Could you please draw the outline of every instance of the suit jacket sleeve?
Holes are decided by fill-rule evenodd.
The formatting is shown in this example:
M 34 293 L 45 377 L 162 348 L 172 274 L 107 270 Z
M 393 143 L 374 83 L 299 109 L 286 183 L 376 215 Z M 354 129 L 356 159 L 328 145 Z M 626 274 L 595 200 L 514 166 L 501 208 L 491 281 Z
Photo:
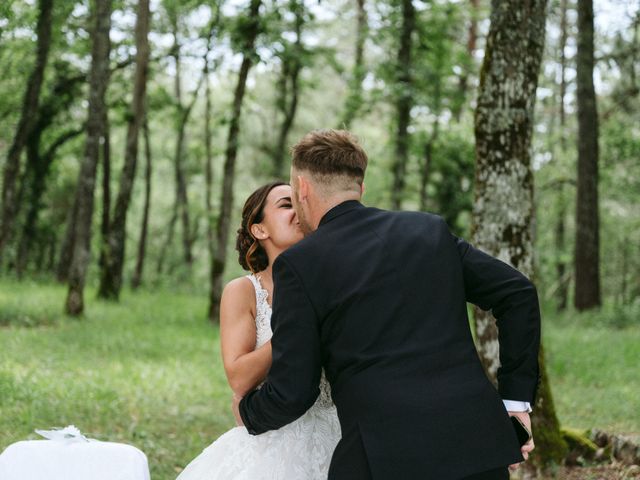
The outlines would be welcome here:
M 505 263 L 475 248 L 464 240 L 454 236 L 462 263 L 466 300 L 486 311 L 491 311 L 497 322 L 499 341 L 499 353 L 500 365 L 497 374 L 499 392 L 503 398 L 534 403 L 539 377 L 538 356 L 540 341 L 540 312 L 536 288 L 530 280 L 517 270 Z
M 279 428 L 297 419 L 311 407 L 319 394 L 319 384 L 321 373 L 320 339 L 319 328 L 314 309 L 295 270 L 281 255 L 273 264 L 274 291 L 271 324 L 273 332 L 272 341 L 272 364 L 266 380 L 262 387 L 247 394 L 240 403 L 240 415 L 250 434 L 258 434 Z

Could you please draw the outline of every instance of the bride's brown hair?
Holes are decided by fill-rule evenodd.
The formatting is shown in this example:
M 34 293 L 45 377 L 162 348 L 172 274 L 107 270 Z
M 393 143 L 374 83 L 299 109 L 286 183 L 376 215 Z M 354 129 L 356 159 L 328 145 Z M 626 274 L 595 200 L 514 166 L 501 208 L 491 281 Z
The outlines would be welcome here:
M 273 188 L 284 185 L 288 185 L 288 183 L 280 181 L 275 181 L 262 186 L 256 190 L 247 198 L 242 211 L 241 227 L 237 230 L 236 249 L 239 254 L 239 262 L 243 269 L 256 273 L 264 270 L 268 267 L 269 263 L 266 251 L 252 234 L 251 225 L 262 222 L 264 217 L 264 207 L 268 195 Z

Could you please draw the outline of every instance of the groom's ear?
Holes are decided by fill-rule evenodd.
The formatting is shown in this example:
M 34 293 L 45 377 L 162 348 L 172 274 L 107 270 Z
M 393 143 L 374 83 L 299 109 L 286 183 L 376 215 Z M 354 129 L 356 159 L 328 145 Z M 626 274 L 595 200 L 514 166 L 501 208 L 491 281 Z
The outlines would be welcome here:
M 301 201 L 307 198 L 309 194 L 309 183 L 307 179 L 302 175 L 297 175 L 297 187 L 298 201 Z
M 364 180 L 360 186 L 360 195 L 363 196 L 365 192 L 365 185 Z

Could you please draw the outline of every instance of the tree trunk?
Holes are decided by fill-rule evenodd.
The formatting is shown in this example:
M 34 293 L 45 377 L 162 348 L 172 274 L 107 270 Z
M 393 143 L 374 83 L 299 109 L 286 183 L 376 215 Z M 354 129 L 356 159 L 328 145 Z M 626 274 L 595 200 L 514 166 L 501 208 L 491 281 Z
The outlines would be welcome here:
M 58 263 L 56 273 L 56 278 L 59 283 L 67 283 L 69 276 L 69 272 L 73 255 L 75 248 L 75 234 L 78 212 L 78 203 L 74 200 L 73 206 L 69 211 L 67 216 L 65 234 L 61 245 Z
M 420 192 L 419 205 L 420 211 L 427 211 L 427 189 L 433 162 L 433 151 L 434 145 L 437 140 L 439 133 L 439 122 L 438 120 L 439 110 L 436 114 L 436 119 L 434 122 L 432 133 L 425 143 L 424 150 L 424 163 L 422 166 L 421 175 Z
M 68 276 L 69 288 L 66 303 L 66 312 L 71 315 L 81 315 L 84 310 L 84 299 L 83 295 L 87 269 L 90 258 L 91 229 L 94 201 L 95 179 L 99 156 L 100 140 L 104 138 L 105 128 L 104 122 L 106 109 L 105 97 L 109 76 L 110 30 L 111 0 L 95 0 L 93 18 L 95 27 L 93 31 L 92 60 L 89 85 L 89 108 L 85 152 L 79 175 L 75 200 L 77 211 L 74 233 L 72 258 Z
M 108 240 L 105 245 L 105 261 L 101 275 L 98 297 L 108 299 L 118 299 L 121 290 L 124 264 L 126 231 L 126 220 L 135 178 L 138 154 L 139 133 L 145 113 L 145 104 L 149 51 L 148 37 L 150 16 L 149 5 L 149 0 L 139 0 L 135 32 L 136 38 L 136 65 L 131 113 L 129 117 L 126 141 L 125 160 L 120 178 L 119 189 L 112 221 L 110 222 Z
M 364 65 L 364 46 L 368 33 L 368 24 L 367 13 L 365 7 L 365 0 L 356 0 L 357 8 L 357 23 L 354 64 L 349 84 L 349 93 L 346 101 L 343 115 L 339 123 L 339 128 L 350 129 L 353 121 L 358 115 L 362 107 L 363 101 L 362 83 L 366 73 L 366 69 Z
M 557 258 L 556 263 L 556 271 L 558 287 L 556 294 L 557 301 L 556 306 L 557 311 L 565 311 L 567 307 L 568 301 L 569 280 L 567 274 L 566 264 L 564 260 L 565 242 L 565 233 L 566 201 L 564 197 L 564 189 L 561 185 L 558 192 L 559 209 L 554 232 L 556 253 Z
M 209 66 L 208 59 L 205 58 L 205 68 L 204 72 L 205 82 L 205 112 L 204 135 L 206 157 L 205 174 L 205 209 L 207 221 L 207 245 L 210 263 L 215 256 L 214 241 L 214 218 L 212 202 L 213 176 L 213 154 L 212 143 L 211 120 L 212 111 L 211 102 L 211 92 L 209 74 Z
M 136 265 L 132 280 L 132 288 L 136 289 L 141 285 L 144 263 L 146 252 L 148 225 L 150 207 L 152 168 L 152 162 L 150 144 L 150 138 L 148 124 L 148 116 L 145 112 L 143 127 L 144 142 L 146 163 L 145 170 L 145 196 L 141 229 Z
M 578 125 L 578 186 L 576 204 L 575 271 L 575 287 L 574 306 L 580 311 L 590 309 L 601 305 L 599 254 L 598 169 L 598 117 L 593 79 L 594 57 L 594 17 L 592 0 L 578 0 L 577 85 Z
M 20 169 L 20 157 L 37 116 L 40 93 L 48 57 L 51 40 L 53 0 L 38 0 L 39 14 L 36 30 L 37 34 L 36 57 L 35 64 L 28 81 L 22 107 L 21 115 L 13 141 L 9 149 L 3 173 L 2 198 L 2 216 L 0 220 L 0 268 L 2 264 L 4 250 L 10 238 L 16 213 L 19 205 L 16 201 L 16 183 Z
M 409 156 L 409 134 L 408 129 L 410 121 L 410 114 L 413 102 L 413 85 L 411 72 L 412 52 L 412 35 L 415 28 L 415 9 L 411 0 L 402 0 L 402 23 L 400 35 L 400 44 L 398 52 L 396 70 L 396 112 L 397 120 L 395 144 L 395 157 L 392 169 L 393 181 L 391 195 L 392 209 L 401 210 L 404 191 L 406 170 Z
M 103 169 L 102 182 L 102 193 L 103 191 L 102 202 L 101 229 L 101 242 L 99 264 L 100 272 L 104 271 L 107 262 L 106 257 L 108 253 L 108 249 L 107 245 L 109 240 L 110 221 L 111 211 L 111 193 L 110 189 L 111 179 L 110 132 L 110 128 L 108 112 L 105 112 L 105 133 L 102 151 L 102 165 Z
M 467 35 L 467 53 L 470 65 L 473 66 L 474 62 L 474 56 L 477 44 L 478 30 L 479 0 L 470 0 L 470 17 Z M 462 111 L 462 107 L 465 102 L 468 90 L 469 71 L 465 69 L 461 75 L 459 81 L 460 102 L 453 108 L 453 114 L 456 120 L 459 121 Z
M 81 134 L 85 130 L 71 130 L 62 134 L 54 141 L 42 156 L 39 151 L 41 134 L 44 128 L 38 130 L 38 134 L 30 136 L 30 140 L 27 149 L 28 162 L 31 166 L 31 184 L 27 203 L 28 207 L 17 254 L 16 269 L 18 276 L 22 275 L 27 266 L 33 241 L 36 235 L 38 218 L 42 205 L 42 197 L 46 188 L 46 180 L 57 151 L 63 144 Z
M 293 124 L 297 109 L 300 86 L 299 77 L 302 66 L 304 51 L 302 44 L 302 26 L 304 22 L 304 6 L 302 2 L 294 2 L 295 16 L 295 27 L 296 39 L 291 53 L 285 51 L 282 60 L 282 81 L 283 85 L 280 86 L 281 97 L 278 103 L 283 116 L 283 120 L 280 127 L 275 149 L 273 153 L 273 163 L 274 167 L 273 176 L 276 178 L 283 178 L 286 176 L 285 165 L 285 159 L 287 155 L 287 139 Z
M 567 275 L 566 263 L 564 259 L 565 243 L 565 237 L 566 201 L 564 197 L 564 188 L 561 186 L 558 192 L 559 198 L 559 210 L 555 230 L 555 242 L 557 259 L 556 262 L 556 268 L 558 287 L 556 294 L 557 302 L 556 307 L 558 311 L 562 311 L 566 310 L 568 304 L 569 282 Z M 564 103 L 566 92 L 566 65 L 567 61 L 565 51 L 568 36 L 567 21 L 567 0 L 561 0 L 561 14 L 560 27 L 561 31 L 560 44 L 560 61 L 561 71 L 559 99 L 560 143 L 560 147 L 563 157 L 566 151 L 566 114 Z
M 534 273 L 533 264 L 533 177 L 531 167 L 531 143 L 536 92 L 544 44 L 547 0 L 535 0 L 525 3 L 515 0 L 492 0 L 490 29 L 487 39 L 485 56 L 481 71 L 478 103 L 475 116 L 476 156 L 475 204 L 473 214 L 472 230 L 477 247 L 497 257 L 531 277 Z M 476 307 L 474 311 L 478 352 L 490 378 L 495 382 L 499 363 L 498 337 L 494 317 Z M 564 444 L 557 427 L 555 431 L 547 430 L 536 438 L 538 462 L 560 461 Z M 538 396 L 534 419 L 534 432 L 538 431 L 536 425 L 557 425 L 552 398 L 544 387 Z M 544 368 L 542 352 L 540 366 Z M 547 372 L 541 371 L 544 379 Z
M 235 164 L 237 155 L 241 112 L 248 74 L 253 62 L 253 56 L 255 52 L 255 41 L 260 29 L 259 14 L 261 0 L 251 0 L 248 15 L 248 20 L 243 41 L 243 58 L 234 95 L 231 119 L 229 129 L 225 157 L 223 185 L 220 204 L 221 208 L 217 223 L 216 234 L 217 243 L 215 253 L 211 263 L 210 278 L 211 282 L 210 291 L 209 319 L 214 322 L 219 321 L 219 309 L 222 290 L 222 281 L 225 268 L 226 252 L 230 226 L 231 212 L 233 205 L 233 187 L 235 172 Z

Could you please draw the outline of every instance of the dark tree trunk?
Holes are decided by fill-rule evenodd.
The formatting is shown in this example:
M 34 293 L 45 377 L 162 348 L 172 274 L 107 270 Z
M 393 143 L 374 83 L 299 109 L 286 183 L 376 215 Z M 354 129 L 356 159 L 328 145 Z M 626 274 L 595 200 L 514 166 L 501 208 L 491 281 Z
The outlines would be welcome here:
M 104 270 L 106 263 L 106 256 L 108 253 L 108 246 L 111 210 L 111 190 L 110 192 L 111 176 L 110 135 L 110 126 L 108 112 L 105 112 L 105 133 L 102 151 L 102 193 L 103 191 L 102 200 L 101 233 L 101 243 L 99 263 L 100 271 Z
M 92 61 L 89 84 L 89 109 L 87 125 L 87 137 L 84 156 L 79 174 L 75 202 L 77 206 L 77 217 L 75 223 L 72 257 L 68 277 L 69 287 L 65 309 L 69 315 L 81 315 L 84 310 L 84 289 L 86 273 L 90 258 L 91 227 L 93 212 L 96 171 L 99 158 L 100 140 L 104 138 L 105 130 L 104 122 L 106 109 L 105 96 L 109 78 L 110 28 L 111 0 L 95 0 L 92 18 L 95 24 L 92 34 Z
M 151 190 L 152 166 L 152 161 L 150 143 L 150 138 L 148 124 L 148 115 L 145 113 L 143 128 L 145 155 L 146 164 L 145 167 L 145 196 L 141 229 L 137 258 L 135 270 L 132 279 L 132 288 L 137 289 L 141 284 L 145 258 L 146 254 L 146 250 L 148 226 L 150 208 Z
M 36 236 L 38 218 L 42 205 L 42 196 L 46 188 L 46 181 L 57 150 L 65 143 L 81 134 L 85 130 L 71 130 L 64 133 L 57 138 L 42 156 L 39 151 L 40 137 L 44 128 L 37 130 L 38 134 L 30 136 L 30 140 L 27 146 L 27 157 L 31 172 L 31 179 L 30 190 L 27 202 L 28 206 L 18 250 L 18 255 L 16 263 L 16 272 L 20 277 L 27 267 L 32 244 Z
M 475 115 L 476 159 L 475 201 L 472 229 L 477 247 L 512 265 L 530 277 L 534 276 L 533 253 L 533 177 L 531 167 L 531 144 L 536 93 L 545 37 L 546 0 L 523 2 L 519 0 L 492 0 L 491 22 L 481 74 L 477 109 Z M 557 421 L 549 388 L 543 388 L 538 396 L 533 419 L 537 445 L 536 458 L 539 463 L 560 462 L 564 450 L 564 443 L 557 427 Z M 494 317 L 475 307 L 475 317 L 478 352 L 490 378 L 495 382 L 499 361 L 498 337 Z M 543 357 L 540 353 L 541 372 L 546 381 Z
M 67 216 L 65 234 L 61 245 L 59 257 L 56 274 L 57 281 L 61 283 L 66 283 L 69 277 L 69 273 L 75 245 L 75 233 L 78 211 L 78 203 L 74 201 L 73 206 L 69 211 Z
M 187 182 L 184 170 L 186 134 L 187 124 L 204 78 L 204 74 L 200 78 L 189 104 L 185 107 L 182 102 L 181 69 L 180 46 L 178 39 L 177 17 L 172 19 L 173 27 L 174 42 L 172 55 L 174 56 L 176 67 L 176 74 L 174 86 L 176 98 L 177 116 L 177 134 L 174 163 L 175 185 L 176 189 L 173 213 L 170 221 L 166 240 L 162 248 L 157 269 L 161 274 L 167 251 L 172 244 L 176 220 L 180 217 L 182 228 L 182 240 L 184 260 L 186 265 L 191 268 L 193 262 L 192 247 L 195 235 L 191 230 L 191 224 L 188 199 Z
M 295 26 L 296 40 L 290 53 L 286 52 L 282 58 L 282 69 L 281 84 L 279 88 L 280 95 L 278 106 L 283 116 L 283 120 L 280 126 L 277 142 L 273 154 L 273 163 L 274 167 L 273 176 L 278 179 L 286 177 L 285 166 L 285 159 L 287 155 L 287 139 L 293 124 L 297 109 L 300 86 L 299 77 L 302 66 L 304 51 L 302 44 L 302 27 L 304 20 L 304 6 L 302 2 L 294 2 L 295 16 Z
M 559 209 L 554 232 L 556 252 L 557 257 L 556 264 L 556 271 L 558 287 L 556 293 L 556 297 L 557 301 L 556 306 L 557 311 L 562 311 L 566 310 L 568 302 L 569 279 L 567 275 L 566 263 L 564 257 L 566 230 L 565 222 L 566 212 L 566 201 L 564 197 L 564 188 L 560 187 L 558 194 L 559 198 Z
M 248 74 L 253 62 L 253 56 L 255 52 L 255 41 L 258 35 L 260 26 L 259 17 L 259 11 L 261 4 L 261 0 L 251 0 L 248 15 L 248 20 L 243 41 L 243 58 L 234 95 L 231 120 L 229 128 L 225 157 L 223 185 L 220 204 L 221 208 L 217 223 L 216 236 L 216 247 L 215 254 L 212 260 L 210 274 L 211 284 L 209 314 L 209 319 L 214 322 L 219 322 L 219 309 L 222 290 L 222 281 L 225 268 L 226 252 L 230 226 L 231 212 L 233 205 L 233 186 L 235 174 L 235 165 L 238 148 L 241 112 Z
M 557 260 L 556 261 L 556 269 L 558 288 L 556 294 L 557 303 L 556 307 L 558 311 L 562 311 L 566 310 L 568 304 L 569 282 L 567 275 L 567 268 L 564 258 L 566 230 L 565 222 L 566 218 L 566 201 L 564 197 L 564 188 L 561 186 L 558 192 L 559 198 L 559 210 L 555 230 L 555 240 Z M 561 151 L 563 155 L 566 151 L 566 114 L 564 103 L 566 92 L 566 65 L 567 61 L 565 51 L 568 33 L 567 24 L 567 0 L 561 0 L 561 14 L 560 27 L 561 31 L 560 44 L 560 61 L 561 71 L 559 99 L 560 143 Z
M 419 207 L 420 211 L 427 211 L 427 203 L 428 199 L 427 188 L 431 173 L 433 161 L 433 148 L 438 136 L 439 126 L 438 119 L 434 123 L 432 134 L 425 143 L 424 148 L 424 162 L 422 166 L 420 178 L 420 188 Z
M 0 268 L 2 264 L 4 250 L 10 238 L 16 213 L 19 207 L 16 201 L 16 184 L 20 169 L 20 158 L 37 116 L 40 93 L 48 57 L 51 40 L 53 0 L 38 0 L 39 14 L 36 30 L 37 34 L 36 55 L 36 61 L 28 81 L 20 118 L 13 141 L 9 149 L 3 173 L 2 196 L 2 216 L 0 220 Z
M 474 54 L 477 46 L 478 30 L 479 0 L 470 0 L 470 17 L 467 35 L 467 54 L 470 65 L 473 66 L 474 62 Z M 465 69 L 460 77 L 459 82 L 460 101 L 454 107 L 453 115 L 459 122 L 462 111 L 462 106 L 464 105 L 468 91 L 468 87 L 469 71 Z
M 105 262 L 102 269 L 98 297 L 108 299 L 118 299 L 121 290 L 124 264 L 126 229 L 126 220 L 135 178 L 138 154 L 139 133 L 145 113 L 145 104 L 149 51 L 148 37 L 150 16 L 149 5 L 149 0 L 139 0 L 138 4 L 136 26 L 136 65 L 133 96 L 127 131 L 125 157 L 123 168 L 120 178 L 119 189 L 113 216 L 109 226 L 108 240 L 105 245 Z
M 207 245 L 210 263 L 215 256 L 214 241 L 214 218 L 212 202 L 213 176 L 213 154 L 212 143 L 211 120 L 212 111 L 211 102 L 211 92 L 209 74 L 209 63 L 205 57 L 205 69 L 204 73 L 205 81 L 205 112 L 204 135 L 206 157 L 205 174 L 205 209 L 207 221 Z
M 410 122 L 410 114 L 413 103 L 413 84 L 411 72 L 412 52 L 412 37 L 415 26 L 415 9 L 411 0 L 402 0 L 402 23 L 400 37 L 400 44 L 398 52 L 396 70 L 396 86 L 397 90 L 395 102 L 396 116 L 395 157 L 392 169 L 393 181 L 391 195 L 392 209 L 401 210 L 404 191 L 406 170 L 409 157 L 409 134 L 408 129 Z
M 577 72 L 578 134 L 578 186 L 576 204 L 576 231 L 574 260 L 575 270 L 575 289 L 574 304 L 577 310 L 587 310 L 601 305 L 599 253 L 598 168 L 598 117 L 593 79 L 594 59 L 594 17 L 592 0 L 578 0 L 578 29 Z
M 354 64 L 349 83 L 349 93 L 345 104 L 344 113 L 339 123 L 339 128 L 350 129 L 353 121 L 359 114 L 363 104 L 363 100 L 362 83 L 366 73 L 366 69 L 364 65 L 364 46 L 368 33 L 368 22 L 367 13 L 365 7 L 365 0 L 356 0 L 357 8 L 357 23 Z

